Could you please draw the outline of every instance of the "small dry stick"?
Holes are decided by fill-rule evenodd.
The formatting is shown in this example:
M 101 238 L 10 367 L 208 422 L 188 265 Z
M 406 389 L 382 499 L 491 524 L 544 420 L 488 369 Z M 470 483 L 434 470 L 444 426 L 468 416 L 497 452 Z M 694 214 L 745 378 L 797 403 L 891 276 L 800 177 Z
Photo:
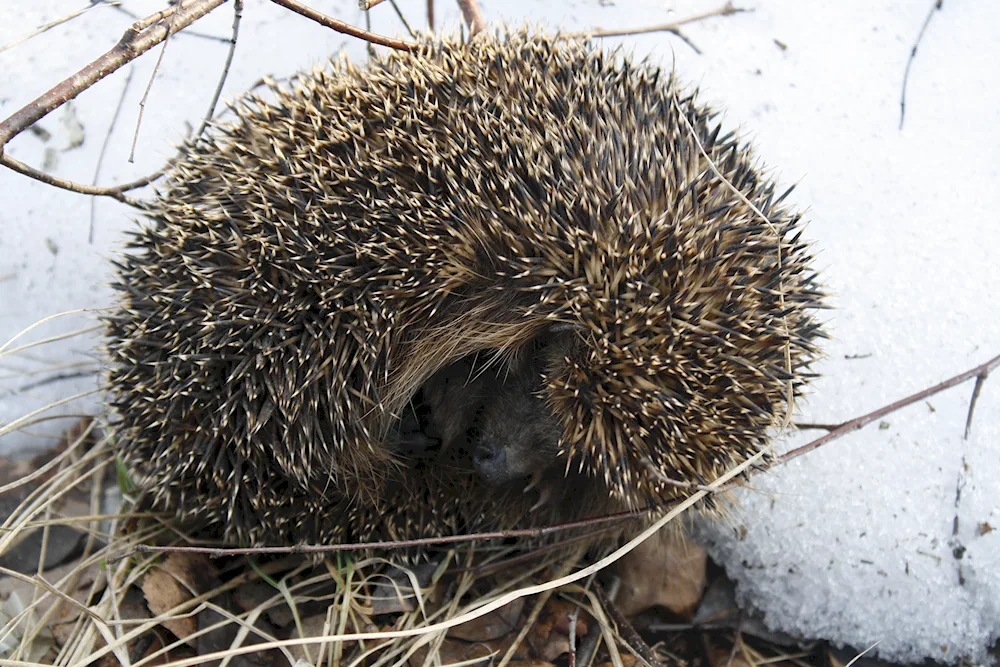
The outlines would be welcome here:
M 95 8 L 102 7 L 117 7 L 121 2 L 100 3 L 96 2 L 91 2 L 88 6 L 45 24 L 25 36 L 8 43 L 0 46 L 0 53 L 27 41 L 51 29 L 69 21 Z
M 380 4 L 386 0 L 359 0 L 359 9 L 366 11 Z
M 119 186 L 110 188 L 85 185 L 46 174 L 5 154 L 4 149 L 13 138 L 55 109 L 78 96 L 82 92 L 166 39 L 169 32 L 181 30 L 219 6 L 227 0 L 198 0 L 183 7 L 160 12 L 135 23 L 125 32 L 115 47 L 28 104 L 0 123 L 0 163 L 20 173 L 53 186 L 83 194 L 109 196 L 134 206 L 141 207 L 140 203 L 123 194 L 133 187 Z M 172 16 L 173 28 L 157 22 L 166 16 Z
M 900 118 L 899 129 L 901 130 L 903 126 L 905 114 L 905 104 L 907 84 L 911 67 L 917 53 L 918 46 L 922 40 L 931 19 L 935 12 L 941 10 L 943 4 L 943 0 L 935 0 L 927 15 L 909 54 L 905 68 L 900 101 Z
M 134 68 L 130 68 L 123 86 L 121 94 L 110 122 L 98 156 L 91 185 L 96 187 L 105 155 L 116 124 L 122 110 L 128 89 L 134 73 Z M 88 243 L 92 244 L 95 224 L 95 214 L 96 198 L 92 197 L 90 201 L 90 218 L 88 234 Z
M 416 38 L 416 34 L 410 25 L 402 11 L 395 0 L 389 0 L 397 16 L 407 31 L 411 38 Z
M 838 426 L 825 435 L 802 446 L 777 457 L 776 464 L 784 463 L 824 445 L 828 442 L 859 429 L 888 414 L 973 378 L 977 378 L 977 387 L 981 384 L 992 370 L 1000 365 L 1000 355 L 983 364 L 903 399 Z M 978 391 L 974 391 L 966 423 L 966 432 L 970 428 L 975 401 L 978 396 Z
M 617 524 L 624 520 L 645 517 L 646 511 L 628 511 L 614 514 L 575 521 L 544 527 L 414 539 L 361 543 L 349 543 L 329 545 L 307 545 L 237 548 L 225 548 L 194 546 L 165 546 L 139 545 L 128 551 L 108 559 L 112 563 L 138 553 L 182 552 L 207 554 L 211 558 L 240 555 L 289 554 L 307 554 L 326 553 L 367 549 L 389 549 L 486 540 L 517 538 L 538 538 L 569 529 L 607 524 Z
M 470 36 L 473 36 L 485 29 L 486 23 L 481 13 L 475 0 L 458 0 L 458 4 L 465 20 L 470 29 Z
M 171 13 L 167 25 L 167 32 L 158 55 L 142 97 L 139 102 L 139 110 L 132 142 L 129 155 L 127 159 L 128 163 L 134 163 L 134 156 L 140 128 L 147 100 L 152 88 L 153 83 L 158 72 L 172 35 L 175 31 L 174 26 L 174 20 L 176 17 L 176 11 Z M 181 1 L 170 9 L 176 10 L 181 7 Z
M 992 368 L 986 368 L 977 377 L 970 403 L 965 426 L 964 437 L 967 441 L 970 432 L 973 418 L 974 410 L 980 394 L 981 389 Z
M 146 26 L 144 20 L 130 26 L 115 47 L 51 89 L 0 123 L 0 153 L 11 139 L 43 117 L 66 102 L 73 99 L 86 89 L 165 40 L 168 32 L 168 27 L 160 23 Z M 184 28 L 221 5 L 227 0 L 198 0 L 177 11 L 174 20 L 174 31 Z
M 525 537 L 536 538 L 570 529 L 620 523 L 620 521 L 645 517 L 653 507 L 537 528 L 416 539 L 363 543 L 350 543 L 334 545 L 303 545 L 276 547 L 224 548 L 193 546 L 164 546 L 138 545 L 130 550 L 108 559 L 109 563 L 113 563 L 138 553 L 181 552 L 204 553 L 214 558 L 234 555 L 327 553 L 368 549 L 390 549 L 474 541 Z M 773 465 L 778 465 L 809 452 L 868 424 L 886 415 L 974 377 L 985 377 L 1000 364 L 1000 355 L 989 361 L 927 389 L 863 416 L 840 425 L 825 435 L 776 458 Z M 717 486 L 700 488 L 695 495 L 702 496 L 710 491 L 714 493 L 727 491 L 737 485 L 731 481 Z M 744 469 L 752 465 L 761 455 L 757 455 L 740 468 Z
M 606 593 L 599 582 L 594 582 L 594 590 L 605 609 L 613 618 L 623 638 L 636 652 L 642 661 L 649 667 L 663 667 L 652 650 Z
M 738 615 L 737 626 L 735 632 L 734 639 L 726 665 L 726 667 L 732 667 L 733 664 L 738 652 L 741 652 L 740 648 L 742 643 L 742 639 L 744 619 L 744 614 L 742 609 L 740 609 Z
M 711 11 L 696 15 L 674 22 L 629 29 L 596 29 L 574 33 L 569 33 L 563 36 L 571 38 L 584 37 L 612 37 L 642 34 L 657 32 L 671 32 L 686 40 L 679 30 L 683 25 L 718 16 L 727 16 L 738 13 L 753 11 L 751 9 L 736 7 L 730 1 L 723 6 Z
M 271 0 L 272 2 L 288 9 L 333 30 L 359 38 L 371 43 L 405 51 L 411 51 L 417 48 L 415 44 L 369 32 L 323 14 L 294 0 Z
M 435 21 L 434 10 L 434 0 L 427 0 L 427 19 L 429 30 L 432 31 L 434 30 Z

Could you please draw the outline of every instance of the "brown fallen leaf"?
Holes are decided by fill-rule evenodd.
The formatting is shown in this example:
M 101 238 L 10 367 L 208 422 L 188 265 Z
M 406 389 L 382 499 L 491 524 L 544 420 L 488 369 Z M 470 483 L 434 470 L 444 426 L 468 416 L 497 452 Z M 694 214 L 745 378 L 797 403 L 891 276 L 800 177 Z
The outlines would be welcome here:
M 634 654 L 623 652 L 620 655 L 623 667 L 635 667 L 638 662 L 638 658 Z M 600 667 L 614 667 L 614 663 L 609 661 L 601 664 Z
M 294 638 L 303 637 L 318 637 L 327 634 L 336 634 L 336 629 L 326 629 L 325 625 L 327 618 L 327 614 L 319 614 L 301 619 L 301 635 L 297 628 L 293 628 L 290 636 Z M 317 643 L 306 646 L 300 645 L 289 646 L 288 650 L 298 663 L 302 661 L 308 661 L 312 664 L 317 664 L 316 661 L 323 646 Z M 329 657 L 331 648 L 327 646 L 324 653 Z
M 549 599 L 542 611 L 532 631 L 532 639 L 531 643 L 538 657 L 542 660 L 551 662 L 563 655 L 569 653 L 570 648 L 569 637 L 569 624 L 576 608 L 571 602 L 554 597 Z M 575 631 L 578 639 L 587 634 L 589 617 L 582 610 L 578 615 Z
M 518 622 L 523 611 L 525 602 L 523 598 L 519 598 L 490 613 L 450 629 L 447 636 L 451 638 L 475 642 L 483 642 L 497 639 L 506 635 L 518 627 Z
M 446 665 L 479 659 L 482 661 L 471 664 L 476 665 L 499 661 L 509 648 L 515 638 L 514 632 L 504 637 L 490 641 L 470 642 L 447 637 L 443 642 L 438 653 L 440 664 Z M 421 667 L 426 659 L 429 647 L 425 645 L 416 651 L 408 660 L 409 667 Z M 516 652 L 510 665 L 517 663 L 530 663 L 547 664 L 530 659 L 527 653 L 529 649 L 524 642 Z
M 164 615 L 194 597 L 190 591 L 169 573 L 159 567 L 152 567 L 144 575 L 140 585 L 148 607 L 154 616 Z M 161 624 L 169 630 L 179 639 L 186 639 L 197 630 L 197 619 L 191 614 L 183 617 L 164 619 Z
M 218 571 L 210 559 L 203 554 L 195 554 L 175 552 L 168 554 L 165 560 L 157 566 L 174 577 L 194 595 L 200 595 L 210 591 L 218 586 Z
M 200 655 L 228 650 L 236 641 L 242 628 L 238 623 L 232 622 L 214 608 L 206 608 L 197 615 L 197 626 L 201 634 L 197 637 L 196 652 Z M 260 651 L 232 656 L 228 663 L 232 667 L 272 667 L 278 654 L 278 651 Z M 274 637 L 274 630 L 263 617 L 258 617 L 251 630 L 246 635 L 237 646 L 247 646 L 261 643 L 268 640 L 261 632 Z M 215 605 L 232 613 L 236 607 L 227 593 L 211 600 Z M 214 667 L 221 664 L 221 660 L 201 663 L 206 667 Z
M 141 587 L 150 611 L 156 616 L 170 613 L 175 608 L 193 598 L 211 590 L 218 585 L 217 570 L 208 558 L 202 554 L 175 553 L 168 554 L 164 561 L 152 567 L 143 577 Z M 198 628 L 198 620 L 193 616 L 188 615 L 164 620 L 162 624 L 178 638 L 186 640 Z
M 614 564 L 614 568 L 621 581 L 621 585 L 616 603 L 622 614 L 628 617 L 654 606 L 661 606 L 683 618 L 690 619 L 705 589 L 707 555 L 703 549 L 675 530 L 661 530 Z

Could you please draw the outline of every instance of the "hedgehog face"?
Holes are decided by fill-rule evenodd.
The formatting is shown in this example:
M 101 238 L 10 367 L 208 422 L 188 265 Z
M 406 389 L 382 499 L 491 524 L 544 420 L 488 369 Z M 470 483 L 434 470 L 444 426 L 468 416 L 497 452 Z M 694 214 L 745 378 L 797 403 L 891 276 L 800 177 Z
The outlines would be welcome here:
M 405 455 L 415 455 L 431 440 L 438 442 L 442 450 L 464 458 L 487 486 L 500 486 L 529 478 L 535 481 L 557 462 L 562 430 L 561 425 L 545 402 L 543 370 L 556 347 L 539 338 L 531 342 L 505 362 L 494 353 L 482 353 L 461 359 L 435 374 L 421 388 L 413 415 L 426 411 L 426 423 L 417 425 L 414 417 L 404 417 L 397 443 Z
M 532 479 L 532 486 L 557 460 L 562 429 L 543 397 L 544 384 L 539 364 L 539 354 L 534 351 L 513 361 L 511 368 L 494 374 L 486 379 L 486 395 L 466 432 L 466 443 L 474 468 L 483 480 L 491 485 L 500 485 L 519 480 Z

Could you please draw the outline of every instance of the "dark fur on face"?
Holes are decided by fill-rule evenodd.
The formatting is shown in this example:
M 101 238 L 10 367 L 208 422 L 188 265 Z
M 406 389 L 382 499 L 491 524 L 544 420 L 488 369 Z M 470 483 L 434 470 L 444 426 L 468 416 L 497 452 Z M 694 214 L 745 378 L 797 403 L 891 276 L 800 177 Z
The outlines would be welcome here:
M 396 454 L 408 459 L 425 459 L 434 456 L 437 451 L 455 454 L 468 461 L 484 482 L 493 487 L 530 479 L 533 487 L 557 461 L 562 427 L 545 401 L 544 374 L 558 359 L 570 343 L 569 338 L 558 334 L 545 334 L 504 360 L 486 352 L 465 358 L 441 370 L 427 381 L 401 420 L 394 446 Z

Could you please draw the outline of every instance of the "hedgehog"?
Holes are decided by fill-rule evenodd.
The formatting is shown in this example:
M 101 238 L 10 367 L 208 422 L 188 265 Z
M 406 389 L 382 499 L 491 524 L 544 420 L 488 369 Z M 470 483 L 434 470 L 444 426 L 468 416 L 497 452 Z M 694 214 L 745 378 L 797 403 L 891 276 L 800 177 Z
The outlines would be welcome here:
M 109 382 L 118 456 L 133 473 L 143 506 L 169 511 L 228 543 L 250 545 L 397 540 L 553 524 L 617 510 L 657 510 L 766 448 L 771 428 L 782 425 L 808 380 L 823 330 L 815 315 L 823 300 L 800 219 L 736 134 L 722 132 L 715 113 L 658 68 L 578 40 L 522 27 L 468 38 L 426 37 L 411 51 L 380 54 L 361 68 L 341 58 L 232 104 L 233 116 L 184 146 L 117 263 L 118 302 L 106 319 Z

